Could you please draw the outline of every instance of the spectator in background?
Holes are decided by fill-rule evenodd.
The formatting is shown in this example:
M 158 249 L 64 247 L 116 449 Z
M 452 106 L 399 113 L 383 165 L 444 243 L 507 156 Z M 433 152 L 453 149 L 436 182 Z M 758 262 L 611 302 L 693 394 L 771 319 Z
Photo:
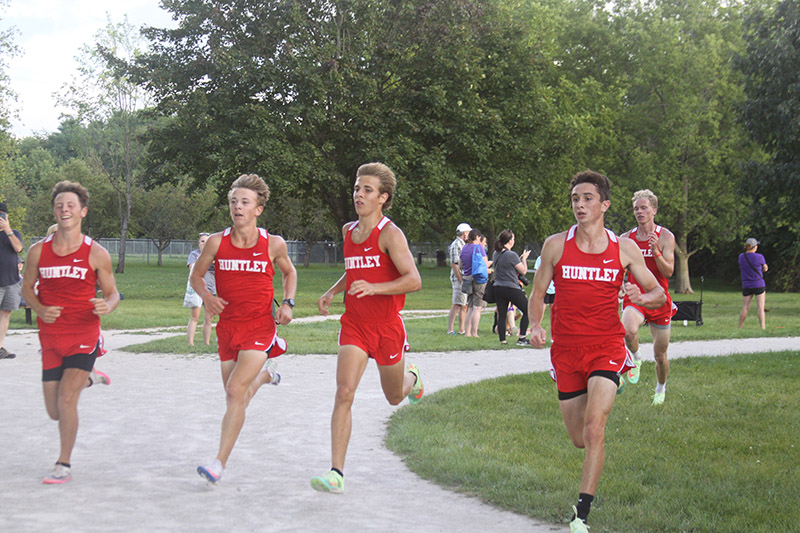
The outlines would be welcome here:
M 0 359 L 10 359 L 16 357 L 14 353 L 9 353 L 3 345 L 9 325 L 11 311 L 19 309 L 21 295 L 20 291 L 21 281 L 19 267 L 19 254 L 23 248 L 21 234 L 16 230 L 12 229 L 8 217 L 8 209 L 5 202 L 0 202 L 0 230 L 2 234 L 0 238 Z
M 757 252 L 759 242 L 754 238 L 747 238 L 745 245 L 745 251 L 739 255 L 738 259 L 741 275 L 742 283 L 743 305 L 739 318 L 739 328 L 741 329 L 747 317 L 752 299 L 756 296 L 757 311 L 761 329 L 765 329 L 765 281 L 763 275 L 768 269 L 764 256 Z
M 457 236 L 449 247 L 449 254 L 451 270 L 450 277 L 452 289 L 452 306 L 449 314 L 448 335 L 457 335 L 454 329 L 456 317 L 458 315 L 459 327 L 458 334 L 465 335 L 465 323 L 467 308 L 467 295 L 462 292 L 462 268 L 460 262 L 460 254 L 464 246 L 469 233 L 472 229 L 470 225 L 466 223 L 462 223 L 457 226 Z
M 501 230 L 495 243 L 495 251 L 493 257 L 493 262 L 495 273 L 494 289 L 497 307 L 498 321 L 498 333 L 501 344 L 506 344 L 506 328 L 501 325 L 500 317 L 505 317 L 510 303 L 523 312 L 520 324 L 518 345 L 528 346 L 526 335 L 528 326 L 528 300 L 520 285 L 519 275 L 527 274 L 527 259 L 531 251 L 526 249 L 521 256 L 512 250 L 515 243 L 515 235 L 510 229 Z
M 192 289 L 190 281 L 187 280 L 187 286 L 183 306 L 190 309 L 190 317 L 187 329 L 187 334 L 188 344 L 193 347 L 197 327 L 203 302 L 202 298 Z M 198 248 L 190 252 L 187 259 L 187 265 L 190 277 L 197 259 L 200 255 L 210 234 L 205 232 L 198 235 Z M 203 278 L 207 289 L 212 295 L 216 295 L 216 285 L 214 273 L 214 265 L 212 262 Z M 212 326 L 213 315 L 204 311 L 204 319 L 202 331 L 204 344 L 209 345 Z
M 484 246 L 480 243 L 483 236 L 480 230 L 472 229 L 468 235 L 468 242 L 463 248 L 460 257 L 466 288 L 472 292 L 467 293 L 468 307 L 466 317 L 466 337 L 478 337 L 478 329 L 481 312 L 486 303 L 483 299 L 483 296 L 488 279 L 489 263 Z

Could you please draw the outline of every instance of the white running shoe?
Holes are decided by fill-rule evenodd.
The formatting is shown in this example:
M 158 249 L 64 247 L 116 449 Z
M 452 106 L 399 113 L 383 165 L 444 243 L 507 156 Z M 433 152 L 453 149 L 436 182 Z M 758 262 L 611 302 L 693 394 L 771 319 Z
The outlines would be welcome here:
M 48 476 L 43 479 L 43 484 L 62 484 L 71 480 L 72 478 L 70 471 L 70 467 L 60 463 L 56 463 Z
M 265 369 L 270 373 L 271 379 L 268 383 L 269 384 L 277 386 L 281 380 L 281 376 L 276 370 L 277 365 L 277 361 L 273 358 L 274 359 L 268 359 L 265 365 Z
M 197 467 L 197 471 L 199 475 L 207 480 L 211 484 L 217 484 L 219 481 L 224 470 L 218 458 L 215 458 L 210 465 Z

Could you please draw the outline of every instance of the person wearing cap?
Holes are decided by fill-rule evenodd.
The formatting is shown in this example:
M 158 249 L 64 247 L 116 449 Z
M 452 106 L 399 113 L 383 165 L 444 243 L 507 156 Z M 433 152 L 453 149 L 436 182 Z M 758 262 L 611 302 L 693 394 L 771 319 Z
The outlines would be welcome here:
M 753 238 L 748 238 L 745 243 L 744 252 L 739 255 L 738 261 L 740 269 L 742 282 L 743 306 L 739 318 L 739 328 L 741 329 L 748 314 L 750 305 L 754 295 L 757 305 L 757 311 L 761 329 L 765 329 L 765 281 L 763 275 L 768 269 L 764 256 L 756 251 L 760 242 Z
M 462 335 L 465 334 L 465 320 L 467 308 L 467 295 L 462 292 L 462 276 L 463 272 L 460 262 L 460 254 L 466 242 L 467 237 L 472 228 L 468 223 L 462 223 L 457 226 L 457 235 L 453 242 L 449 245 L 449 253 L 451 270 L 450 277 L 452 289 L 452 306 L 449 314 L 448 335 L 457 335 L 454 329 L 456 316 L 458 316 L 459 322 L 459 329 L 458 334 Z
M 5 337 L 8 330 L 11 312 L 19 308 L 21 295 L 20 291 L 21 279 L 19 273 L 19 254 L 23 248 L 21 234 L 16 230 L 12 229 L 8 217 L 8 209 L 6 203 L 0 201 L 0 230 L 2 234 L 0 238 L 0 359 L 10 359 L 17 356 L 9 352 L 4 346 Z

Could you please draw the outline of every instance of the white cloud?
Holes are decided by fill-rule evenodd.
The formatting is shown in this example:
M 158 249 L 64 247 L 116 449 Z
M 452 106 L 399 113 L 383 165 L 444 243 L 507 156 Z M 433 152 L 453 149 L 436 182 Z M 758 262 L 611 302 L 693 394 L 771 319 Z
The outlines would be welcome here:
M 161 27 L 174 26 L 169 13 L 161 9 L 158 0 L 128 0 L 120 3 L 95 0 L 14 0 L 0 17 L 0 28 L 16 27 L 19 33 L 14 40 L 21 50 L 20 55 L 10 60 L 8 71 L 11 87 L 18 95 L 18 118 L 12 121 L 12 131 L 17 137 L 54 131 L 58 128 L 60 114 L 63 110 L 57 108 L 53 94 L 72 78 L 76 71 L 77 65 L 75 58 L 81 46 L 93 43 L 95 34 L 106 25 L 108 14 L 113 22 L 120 22 L 126 13 L 130 23 L 135 26 L 150 25 Z

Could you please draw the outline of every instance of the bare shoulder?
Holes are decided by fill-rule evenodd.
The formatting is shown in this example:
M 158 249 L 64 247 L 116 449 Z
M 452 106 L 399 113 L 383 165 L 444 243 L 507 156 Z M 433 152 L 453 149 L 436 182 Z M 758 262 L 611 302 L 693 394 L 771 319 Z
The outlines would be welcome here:
M 44 240 L 40 240 L 31 246 L 29 249 L 26 257 L 29 259 L 31 253 L 35 253 L 38 256 L 41 252 Z
M 663 226 L 661 226 L 661 230 L 659 238 L 660 241 L 672 242 L 676 241 L 673 233 L 667 228 Z
M 628 230 L 620 235 L 619 237 L 622 238 L 630 238 L 630 236 L 632 232 L 632 230 Z
M 379 239 L 381 246 L 398 245 L 407 246 L 407 240 L 402 230 L 393 222 L 389 222 L 381 231 Z
M 563 247 L 566 240 L 567 235 L 568 231 L 566 231 L 555 234 L 548 236 L 546 239 L 543 246 L 543 252 L 544 250 L 544 246 L 548 246 L 550 248 L 559 247 Z
M 101 245 L 97 241 L 93 240 L 91 246 L 89 260 L 93 269 L 102 268 L 110 268 L 111 264 L 111 258 L 109 252 Z
M 546 262 L 550 265 L 555 266 L 562 256 L 567 235 L 567 231 L 548 236 L 543 245 L 541 254 L 543 266 Z
M 93 257 L 99 258 L 108 257 L 110 261 L 110 255 L 106 248 L 101 245 L 98 241 L 92 239 L 90 254 Z
M 620 257 L 623 268 L 626 268 L 633 262 L 637 260 L 643 264 L 644 262 L 641 250 L 637 244 L 631 239 L 627 237 L 622 237 L 619 239 Z
M 284 238 L 280 235 L 276 234 L 269 234 L 268 233 L 269 237 L 270 247 L 274 243 L 277 245 L 283 244 L 285 246 L 286 242 Z
M 342 227 L 342 236 L 345 237 L 348 231 L 357 224 L 357 221 L 349 221 L 351 222 L 346 222 Z

